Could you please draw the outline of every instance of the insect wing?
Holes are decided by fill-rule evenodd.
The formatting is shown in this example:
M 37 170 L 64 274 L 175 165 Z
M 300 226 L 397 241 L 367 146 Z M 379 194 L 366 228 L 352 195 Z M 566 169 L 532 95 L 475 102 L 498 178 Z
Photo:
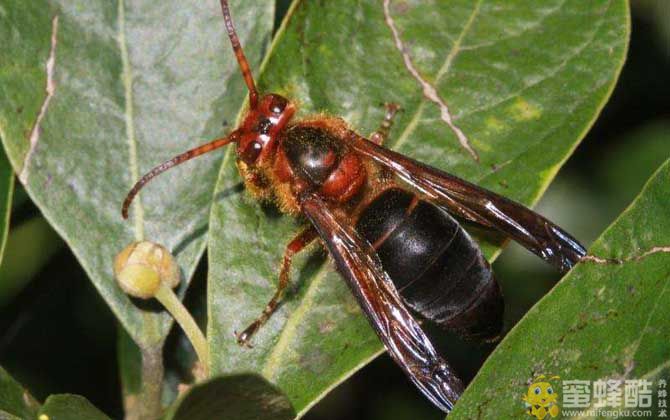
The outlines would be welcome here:
M 522 205 L 497 194 L 430 166 L 421 163 L 394 151 L 384 148 L 350 131 L 350 144 L 356 150 L 388 168 L 401 178 L 424 194 L 431 200 L 446 207 L 451 212 L 474 222 L 497 230 L 510 237 L 563 272 L 567 271 L 586 254 L 585 248 L 576 240 L 561 228 L 545 218 Z
M 302 200 L 301 205 L 303 212 L 316 228 L 334 260 L 339 272 L 344 277 L 367 317 L 391 356 L 421 391 L 437 406 L 447 413 L 463 390 L 463 385 L 446 362 L 439 356 L 428 338 L 404 305 L 392 281 L 382 267 L 380 261 L 371 245 L 357 233 L 353 227 L 339 221 L 322 200 L 318 196 L 312 195 Z

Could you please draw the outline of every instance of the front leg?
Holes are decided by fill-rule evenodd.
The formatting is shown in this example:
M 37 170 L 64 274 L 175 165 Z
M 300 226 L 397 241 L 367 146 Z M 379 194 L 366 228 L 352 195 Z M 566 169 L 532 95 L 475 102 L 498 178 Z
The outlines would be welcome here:
M 239 334 L 236 334 L 238 344 L 250 347 L 249 342 L 251 338 L 257 331 L 269 318 L 276 309 L 285 289 L 289 285 L 291 263 L 293 256 L 305 248 L 316 238 L 317 234 L 313 227 L 308 227 L 296 236 L 286 247 L 279 277 L 279 283 L 274 295 L 258 318 Z

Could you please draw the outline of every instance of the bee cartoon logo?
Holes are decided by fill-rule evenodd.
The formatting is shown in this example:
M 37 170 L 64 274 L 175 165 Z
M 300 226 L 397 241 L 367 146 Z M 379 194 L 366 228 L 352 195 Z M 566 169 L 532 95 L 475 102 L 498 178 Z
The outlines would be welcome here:
M 560 410 L 557 400 L 559 395 L 550 382 L 551 380 L 559 379 L 559 375 L 548 378 L 544 375 L 540 375 L 534 379 L 528 388 L 527 392 L 522 398 L 527 409 L 527 413 L 539 420 L 546 419 L 548 414 L 552 418 L 558 417 Z

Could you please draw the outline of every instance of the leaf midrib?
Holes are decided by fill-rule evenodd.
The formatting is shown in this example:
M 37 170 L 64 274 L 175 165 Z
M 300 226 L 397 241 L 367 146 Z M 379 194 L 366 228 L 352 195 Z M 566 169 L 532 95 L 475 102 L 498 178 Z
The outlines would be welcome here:
M 122 62 L 122 81 L 124 88 L 124 115 L 126 130 L 126 136 L 129 152 L 129 167 L 131 175 L 131 182 L 134 184 L 139 178 L 139 169 L 137 151 L 137 141 L 135 135 L 134 119 L 133 96 L 132 86 L 133 82 L 132 70 L 129 57 L 125 32 L 125 11 L 124 0 L 118 0 L 118 11 L 117 9 L 119 31 L 118 40 Z M 144 239 L 144 217 L 143 208 L 141 202 L 141 195 L 138 193 L 134 201 L 134 210 L 133 214 L 135 241 L 141 241 Z
M 460 45 L 470 30 L 479 12 L 483 0 L 478 0 L 473 9 L 469 17 L 458 36 L 454 42 L 450 51 L 447 55 L 443 64 L 439 70 L 432 85 L 437 86 L 443 76 L 447 75 L 455 58 L 461 49 Z M 391 148 L 397 150 L 405 143 L 418 124 L 426 104 L 430 101 L 423 97 L 412 118 L 395 143 Z M 407 51 L 405 54 L 409 54 Z

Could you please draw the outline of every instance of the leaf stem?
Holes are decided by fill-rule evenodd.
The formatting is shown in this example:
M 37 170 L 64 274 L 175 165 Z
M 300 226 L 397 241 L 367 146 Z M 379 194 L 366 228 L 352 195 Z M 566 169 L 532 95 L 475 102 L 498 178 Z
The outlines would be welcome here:
M 163 385 L 164 369 L 162 356 L 163 342 L 158 344 L 146 347 L 141 347 L 142 366 L 141 371 L 142 384 L 138 403 L 126 408 L 127 419 L 147 419 L 158 418 L 162 412 L 161 401 L 161 394 Z

